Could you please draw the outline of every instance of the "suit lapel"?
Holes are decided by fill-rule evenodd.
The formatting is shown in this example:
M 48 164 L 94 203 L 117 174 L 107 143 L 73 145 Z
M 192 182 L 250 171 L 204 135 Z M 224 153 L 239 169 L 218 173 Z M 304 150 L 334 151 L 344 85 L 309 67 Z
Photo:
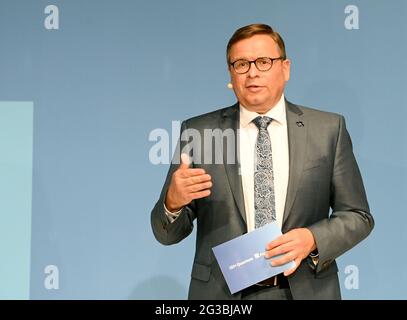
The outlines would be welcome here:
M 288 136 L 289 150 L 289 177 L 286 200 L 283 221 L 283 227 L 291 211 L 292 206 L 294 202 L 301 176 L 303 168 L 305 155 L 307 134 L 307 123 L 304 118 L 303 113 L 297 106 L 286 101 L 286 111 Z
M 246 224 L 246 215 L 245 210 L 243 193 L 241 176 L 240 172 L 239 149 L 239 137 L 238 133 L 239 121 L 239 104 L 237 103 L 231 107 L 223 110 L 221 119 L 220 120 L 220 128 L 223 132 L 228 129 L 232 129 L 235 134 L 235 144 L 234 148 L 235 152 L 235 163 L 227 164 L 227 154 L 226 149 L 224 149 L 223 156 L 223 161 L 228 179 L 231 190 L 236 204 L 239 210 L 241 216 Z

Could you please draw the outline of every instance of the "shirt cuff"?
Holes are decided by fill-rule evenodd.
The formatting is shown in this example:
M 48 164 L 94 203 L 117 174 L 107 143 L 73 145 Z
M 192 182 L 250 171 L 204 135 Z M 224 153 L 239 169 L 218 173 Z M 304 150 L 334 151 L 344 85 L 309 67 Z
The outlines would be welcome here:
M 182 208 L 179 210 L 175 212 L 170 212 L 165 205 L 165 203 L 163 204 L 165 212 L 170 222 L 170 223 L 174 222 L 181 212 L 182 212 L 183 208 Z

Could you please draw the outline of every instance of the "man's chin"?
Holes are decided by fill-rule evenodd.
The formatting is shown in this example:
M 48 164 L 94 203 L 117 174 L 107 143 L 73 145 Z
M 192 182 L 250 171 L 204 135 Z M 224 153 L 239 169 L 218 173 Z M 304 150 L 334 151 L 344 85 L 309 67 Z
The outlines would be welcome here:
M 247 103 L 246 104 L 242 103 L 243 106 L 248 110 L 253 112 L 262 113 L 267 112 L 266 108 L 265 106 L 261 104 L 257 104 Z
M 256 98 L 258 99 L 249 99 L 245 101 L 247 101 L 247 105 L 251 106 L 253 108 L 262 108 L 264 105 L 266 101 L 264 99 L 260 99 Z

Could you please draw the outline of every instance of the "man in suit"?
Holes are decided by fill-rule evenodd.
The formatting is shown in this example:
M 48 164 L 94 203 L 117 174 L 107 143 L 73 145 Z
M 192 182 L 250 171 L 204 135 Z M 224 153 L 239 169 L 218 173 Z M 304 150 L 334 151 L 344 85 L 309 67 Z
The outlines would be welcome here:
M 191 276 L 189 299 L 341 299 L 340 290 L 335 259 L 365 238 L 372 230 L 374 221 L 370 213 L 361 176 L 352 149 L 351 141 L 342 116 L 293 104 L 284 99 L 284 88 L 290 76 L 290 61 L 286 56 L 284 43 L 280 35 L 267 25 L 255 24 L 237 29 L 227 44 L 227 59 L 231 81 L 230 86 L 234 91 L 238 101 L 235 105 L 187 120 L 182 123 L 179 147 L 174 159 L 181 156 L 181 163 L 173 160 L 159 199 L 151 213 L 152 230 L 158 241 L 166 245 L 178 243 L 193 231 L 193 221 L 197 219 L 196 251 Z M 265 259 L 279 255 L 272 263 L 276 266 L 291 261 L 295 261 L 295 268 L 231 295 L 212 250 L 215 246 L 251 231 L 271 221 L 277 221 L 284 235 L 265 244 Z M 197 136 L 204 137 L 209 129 L 220 134 L 220 142 L 226 137 L 228 148 L 216 149 L 216 145 L 206 146 Z

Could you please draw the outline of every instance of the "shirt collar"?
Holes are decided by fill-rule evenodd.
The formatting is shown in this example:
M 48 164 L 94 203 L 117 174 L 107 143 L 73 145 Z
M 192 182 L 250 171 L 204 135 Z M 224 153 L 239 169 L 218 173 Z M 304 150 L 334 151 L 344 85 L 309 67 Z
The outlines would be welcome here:
M 284 95 L 283 93 L 278 103 L 265 114 L 260 115 L 256 112 L 250 111 L 247 109 L 241 104 L 239 104 L 240 106 L 240 126 L 243 128 L 247 126 L 258 116 L 267 116 L 273 119 L 273 121 L 276 121 L 282 125 L 286 124 L 286 120 L 285 99 Z

